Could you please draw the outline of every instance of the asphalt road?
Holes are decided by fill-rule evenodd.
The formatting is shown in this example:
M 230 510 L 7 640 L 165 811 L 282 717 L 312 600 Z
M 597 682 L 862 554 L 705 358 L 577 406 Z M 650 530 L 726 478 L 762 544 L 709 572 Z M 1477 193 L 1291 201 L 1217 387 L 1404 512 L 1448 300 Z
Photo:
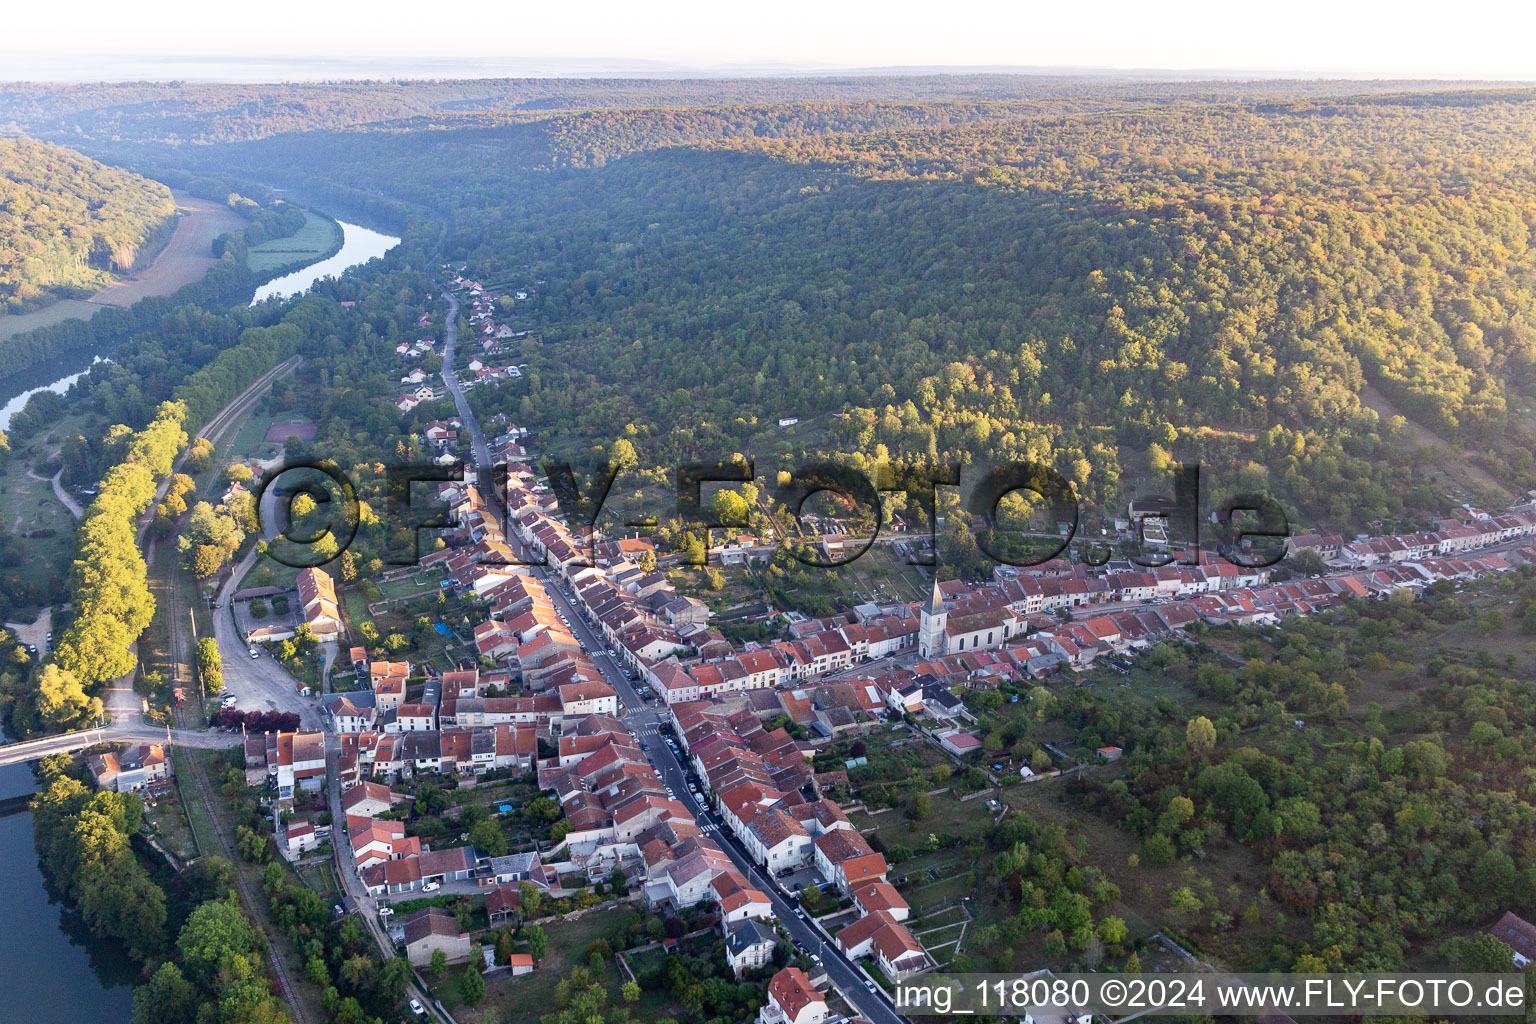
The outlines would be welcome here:
M 473 455 L 477 469 L 488 474 L 492 466 L 488 444 L 481 429 L 472 413 L 453 365 L 457 338 L 457 323 L 459 304 L 453 293 L 445 288 L 443 292 L 449 303 L 450 308 L 445 327 L 445 344 L 442 377 L 449 393 L 453 399 L 461 420 L 471 436 Z

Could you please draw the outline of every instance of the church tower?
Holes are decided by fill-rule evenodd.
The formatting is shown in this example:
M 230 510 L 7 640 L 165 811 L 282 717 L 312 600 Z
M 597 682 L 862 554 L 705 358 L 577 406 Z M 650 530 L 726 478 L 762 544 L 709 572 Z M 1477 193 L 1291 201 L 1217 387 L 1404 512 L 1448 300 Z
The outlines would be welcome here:
M 920 611 L 919 648 L 919 656 L 925 658 L 938 657 L 946 653 L 946 635 L 947 613 L 938 580 L 936 575 L 928 602 Z

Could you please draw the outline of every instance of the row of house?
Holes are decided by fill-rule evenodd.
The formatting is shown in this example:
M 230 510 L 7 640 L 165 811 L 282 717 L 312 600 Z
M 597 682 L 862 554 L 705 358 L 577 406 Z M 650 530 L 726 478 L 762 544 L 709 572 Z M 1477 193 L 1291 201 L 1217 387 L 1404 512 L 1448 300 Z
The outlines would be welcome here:
M 850 957 L 872 956 L 889 978 L 900 979 L 933 966 L 932 961 L 902 922 L 911 914 L 907 903 L 887 880 L 888 867 L 882 855 L 872 849 L 835 802 L 819 796 L 808 762 L 812 747 L 792 740 L 784 729 L 766 730 L 751 709 L 714 701 L 679 702 L 670 707 L 674 731 L 725 824 L 753 859 L 775 875 L 809 867 L 853 901 L 860 913 L 858 921 L 838 932 L 836 939 Z

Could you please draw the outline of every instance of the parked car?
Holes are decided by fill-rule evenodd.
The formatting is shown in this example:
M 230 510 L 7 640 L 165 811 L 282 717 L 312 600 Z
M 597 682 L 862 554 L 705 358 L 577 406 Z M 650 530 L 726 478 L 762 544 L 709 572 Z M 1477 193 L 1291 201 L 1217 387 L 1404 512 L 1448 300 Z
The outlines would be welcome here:
M 423 1005 L 417 999 L 412 998 L 409 1005 L 412 1013 L 421 1019 L 427 1019 L 427 1013 Z
M 259 648 L 252 646 L 249 650 L 250 656 L 254 659 L 259 658 Z
M 380 908 L 378 913 L 380 917 L 386 917 L 393 916 L 395 912 L 393 907 L 387 905 Z
M 441 888 L 440 883 L 436 882 L 427 882 L 422 887 L 422 892 L 434 892 Z

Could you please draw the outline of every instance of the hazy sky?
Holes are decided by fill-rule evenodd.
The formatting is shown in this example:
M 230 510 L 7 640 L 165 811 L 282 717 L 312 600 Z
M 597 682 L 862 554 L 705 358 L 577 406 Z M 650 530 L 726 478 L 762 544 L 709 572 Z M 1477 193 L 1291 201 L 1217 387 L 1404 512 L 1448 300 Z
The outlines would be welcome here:
M 0 51 L 28 51 L 16 68 L 74 67 L 84 55 L 270 58 L 447 58 L 458 62 L 578 59 L 709 69 L 746 65 L 762 70 L 927 65 L 1027 65 L 1162 69 L 1251 69 L 1536 79 L 1536 2 L 1360 2 L 1356 0 L 1283 0 L 1261 4 L 1236 0 L 1100 0 L 1086 3 L 980 2 L 791 0 L 761 4 L 683 0 L 578 0 L 574 3 L 468 0 L 421 4 L 389 0 L 269 0 L 255 5 L 184 0 L 77 0 L 63 5 L 24 0 L 8 5 Z

